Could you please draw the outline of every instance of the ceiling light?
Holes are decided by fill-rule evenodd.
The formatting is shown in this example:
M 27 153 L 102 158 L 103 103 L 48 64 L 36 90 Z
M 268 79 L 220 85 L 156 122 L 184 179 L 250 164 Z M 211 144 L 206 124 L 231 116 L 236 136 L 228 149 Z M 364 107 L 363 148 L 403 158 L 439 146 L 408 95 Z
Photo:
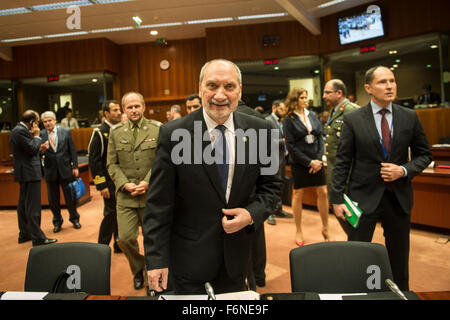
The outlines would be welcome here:
M 122 31 L 133 30 L 134 28 L 130 26 L 128 27 L 120 27 L 114 28 L 100 29 L 88 31 L 91 33 L 100 33 L 109 32 Z
M 394 68 L 398 68 L 398 64 L 394 64 L 393 66 Z
M 390 50 L 389 53 L 390 55 L 395 54 L 399 53 L 398 52 L 397 50 Z
M 323 8 L 331 6 L 345 1 L 346 0 L 335 0 L 331 1 L 318 5 L 317 8 Z
M 320 72 L 320 70 L 314 70 L 315 75 L 316 74 L 319 74 Z
M 154 36 L 157 35 L 158 35 L 158 31 L 154 30 L 150 31 L 150 34 Z
M 401 60 L 400 59 L 396 59 L 395 61 L 396 63 L 400 63 Z
M 390 70 L 393 71 L 396 69 L 392 67 L 391 68 L 390 66 Z
M 54 3 L 39 5 L 32 6 L 29 8 L 33 11 L 40 11 L 53 10 L 67 8 L 70 6 L 83 6 L 92 5 L 91 1 L 85 0 L 82 0 L 78 1 L 74 1 L 64 2 Z
M 426 66 L 427 68 L 431 68 L 431 64 L 427 64 Z
M 1 42 L 6 42 L 4 43 L 13 42 L 26 41 L 30 40 L 34 40 L 43 39 L 43 37 L 41 36 L 34 36 L 32 37 L 27 37 L 21 38 L 9 39 L 1 40 Z
M 231 21 L 234 19 L 231 17 L 227 17 L 225 18 L 209 19 L 197 20 L 187 21 L 184 23 L 189 24 L 198 24 L 207 23 L 222 22 L 227 21 Z
M 183 25 L 183 23 L 181 22 L 175 22 L 171 23 L 164 23 L 158 24 L 146 25 L 142 25 L 141 28 L 148 28 L 165 27 L 176 26 Z
M 257 15 L 241 16 L 237 17 L 237 20 L 243 20 L 254 19 L 271 18 L 287 16 L 289 14 L 287 13 L 275 13 L 271 14 L 265 14 Z
M 16 8 L 10 9 L 0 10 L 0 16 L 7 15 L 12 15 L 26 13 L 31 12 L 31 10 L 27 8 L 22 7 L 20 8 Z
M 431 47 L 429 48 L 434 49 L 438 48 L 438 45 L 434 44 L 432 45 L 429 46 Z
M 89 33 L 86 31 L 81 31 L 79 32 L 65 33 L 57 34 L 45 35 L 42 37 L 47 38 L 66 37 L 69 36 L 84 35 Z
M 92 81 L 93 82 L 95 83 L 99 81 L 95 78 L 93 78 Z
M 275 65 L 274 70 L 279 70 L 279 68 L 280 67 L 276 66 Z

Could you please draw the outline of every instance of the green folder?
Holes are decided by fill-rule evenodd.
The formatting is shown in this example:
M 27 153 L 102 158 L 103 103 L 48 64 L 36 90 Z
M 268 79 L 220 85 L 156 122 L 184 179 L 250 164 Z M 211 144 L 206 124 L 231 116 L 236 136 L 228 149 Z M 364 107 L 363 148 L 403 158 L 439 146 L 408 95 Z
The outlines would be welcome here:
M 347 208 L 350 212 L 351 213 L 351 217 L 344 213 L 345 217 L 350 224 L 351 224 L 354 229 L 358 228 L 361 214 L 362 214 L 362 210 L 358 207 L 356 203 L 349 198 L 345 193 L 344 196 L 344 202 Z

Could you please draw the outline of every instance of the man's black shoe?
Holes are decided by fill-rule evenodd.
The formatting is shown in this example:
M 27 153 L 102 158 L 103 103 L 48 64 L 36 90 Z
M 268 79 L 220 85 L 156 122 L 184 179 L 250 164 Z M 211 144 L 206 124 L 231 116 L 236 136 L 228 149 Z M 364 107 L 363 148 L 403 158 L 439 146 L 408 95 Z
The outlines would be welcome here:
M 275 212 L 276 217 L 283 218 L 293 218 L 293 215 L 284 211 L 285 210 L 280 210 L 279 212 Z
M 80 229 L 81 227 L 80 223 L 77 221 L 73 223 L 73 227 L 76 229 Z
M 57 239 L 50 239 L 46 238 L 48 239 L 37 240 L 39 241 L 33 241 L 32 243 L 33 247 L 36 246 L 51 244 L 57 242 Z
M 135 274 L 134 279 L 134 287 L 137 291 L 137 289 L 141 289 L 143 287 L 144 283 L 143 270 L 140 270 L 139 272 Z
M 60 232 L 62 227 L 61 225 L 56 225 L 54 228 L 53 232 L 56 233 Z
M 256 285 L 259 287 L 264 287 L 266 283 L 265 284 L 265 279 L 255 279 Z
M 267 219 L 267 223 L 271 225 L 276 225 L 276 221 L 275 220 L 274 215 L 270 215 Z
M 29 237 L 20 237 L 19 235 L 18 242 L 19 244 L 24 243 L 31 240 L 31 238 Z

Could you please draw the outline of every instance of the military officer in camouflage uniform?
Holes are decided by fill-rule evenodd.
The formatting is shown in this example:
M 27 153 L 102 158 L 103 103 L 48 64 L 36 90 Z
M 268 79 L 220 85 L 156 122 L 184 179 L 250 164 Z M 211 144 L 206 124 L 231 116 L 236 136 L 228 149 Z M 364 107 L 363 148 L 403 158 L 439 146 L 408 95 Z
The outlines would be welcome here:
M 326 139 L 325 143 L 327 162 L 327 186 L 329 191 L 331 188 L 332 174 L 336 159 L 336 155 L 338 147 L 344 115 L 345 114 L 359 107 L 359 106 L 351 102 L 346 98 L 347 92 L 346 87 L 342 80 L 338 79 L 332 79 L 326 83 L 324 88 L 323 99 L 330 113 L 330 115 L 326 124 Z M 341 219 L 337 219 L 346 233 L 351 230 L 351 226 L 345 221 Z
M 122 108 L 129 120 L 119 124 L 110 131 L 107 159 L 107 167 L 110 175 L 115 184 L 117 201 L 117 213 L 119 236 L 119 246 L 125 254 L 129 262 L 131 270 L 134 276 L 134 286 L 137 290 L 144 286 L 144 273 L 145 269 L 144 256 L 139 253 L 139 246 L 137 240 L 139 233 L 139 227 L 142 223 L 145 209 L 147 191 L 158 138 L 160 123 L 153 120 L 149 120 L 144 117 L 145 103 L 143 96 L 135 92 L 129 92 L 122 97 Z
M 108 173 L 106 166 L 109 135 L 111 128 L 121 121 L 121 110 L 119 102 L 114 100 L 108 100 L 103 103 L 102 112 L 105 119 L 101 126 L 93 131 L 88 148 L 89 154 L 89 167 L 94 178 L 94 183 L 97 189 L 100 193 L 104 201 L 104 208 L 103 213 L 104 217 L 101 223 L 99 231 L 98 243 L 108 245 L 113 237 L 114 241 L 114 253 L 120 253 L 121 251 L 117 243 L 118 237 L 118 230 L 116 209 L 117 209 L 114 183 Z

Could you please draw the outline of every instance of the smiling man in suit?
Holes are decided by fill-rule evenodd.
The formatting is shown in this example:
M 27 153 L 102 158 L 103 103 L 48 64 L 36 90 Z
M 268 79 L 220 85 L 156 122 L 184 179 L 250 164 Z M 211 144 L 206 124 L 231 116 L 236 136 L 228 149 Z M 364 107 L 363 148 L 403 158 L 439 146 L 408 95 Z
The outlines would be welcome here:
M 61 215 L 60 198 L 60 185 L 62 188 L 67 208 L 70 215 L 69 219 L 76 230 L 81 228 L 79 221 L 80 216 L 76 209 L 76 199 L 73 199 L 68 185 L 74 178 L 79 176 L 77 154 L 76 149 L 69 129 L 61 128 L 56 125 L 56 115 L 51 111 L 42 113 L 41 118 L 45 128 L 41 131 L 40 135 L 44 142 L 49 141 L 49 147 L 44 154 L 44 174 L 47 185 L 48 199 L 53 216 L 54 234 L 60 231 L 63 223 L 63 219 Z
M 255 129 L 270 129 L 267 121 L 236 112 L 242 89 L 242 80 L 239 68 L 230 61 L 219 59 L 205 63 L 200 74 L 199 91 L 203 107 L 182 118 L 165 124 L 161 127 L 156 156 L 153 166 L 144 220 L 144 242 L 150 288 L 158 292 L 166 289 L 169 270 L 172 276 L 175 294 L 205 294 L 205 282 L 210 282 L 217 293 L 245 290 L 245 277 L 248 265 L 251 241 L 255 228 L 260 228 L 263 222 L 274 209 L 279 197 L 280 183 L 277 161 L 274 174 L 261 172 L 265 168 L 259 160 L 253 164 L 248 163 L 248 141 L 235 135 L 238 130 Z M 186 134 L 187 149 L 183 150 L 183 155 L 189 160 L 180 162 L 173 154 L 180 134 Z M 204 156 L 207 150 L 214 150 L 215 158 L 213 162 L 206 161 Z M 278 156 L 278 146 L 273 153 Z
M 369 105 L 345 114 L 332 181 L 331 201 L 334 205 L 334 210 L 337 217 L 345 219 L 344 214 L 350 215 L 344 203 L 343 196 L 349 174 L 348 197 L 358 203 L 363 212 L 360 219 L 360 225 L 349 234 L 349 241 L 371 241 L 377 221 L 381 220 L 394 279 L 401 290 L 409 290 L 409 239 L 411 211 L 413 203 L 412 179 L 431 163 L 432 156 L 423 129 L 414 110 L 407 109 L 393 103 L 397 95 L 397 86 L 394 75 L 391 70 L 383 66 L 378 66 L 367 70 L 365 80 L 365 89 L 371 97 Z M 408 162 L 408 148 L 411 149 L 412 160 Z

